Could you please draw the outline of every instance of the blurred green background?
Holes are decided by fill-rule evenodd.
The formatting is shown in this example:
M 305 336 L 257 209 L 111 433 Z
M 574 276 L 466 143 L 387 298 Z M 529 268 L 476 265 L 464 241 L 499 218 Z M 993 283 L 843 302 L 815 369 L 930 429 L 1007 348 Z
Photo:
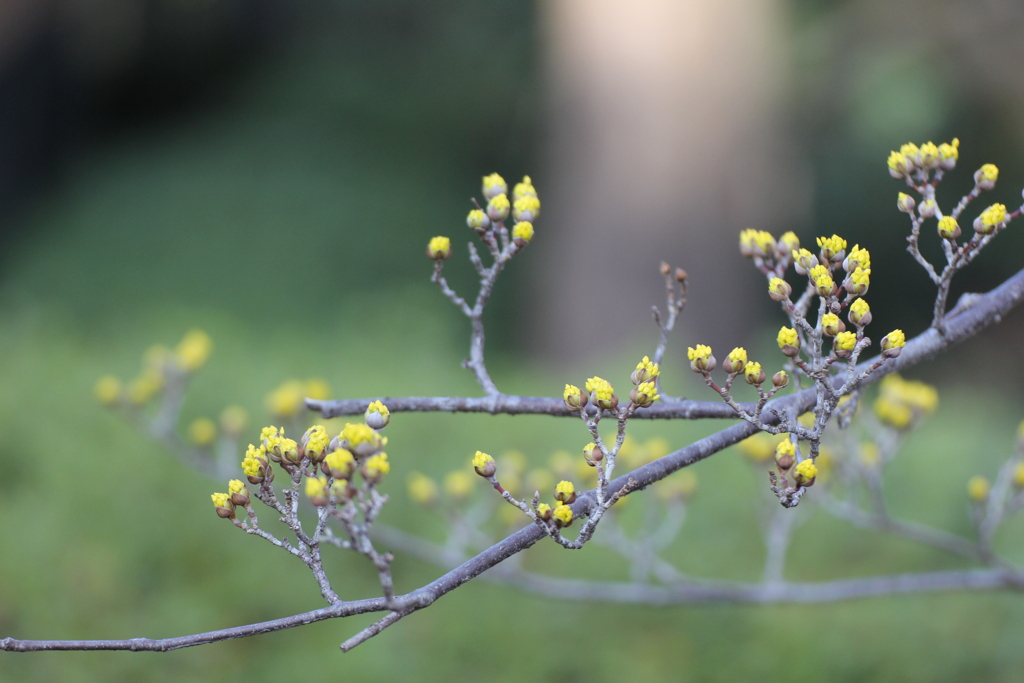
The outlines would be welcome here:
M 92 386 L 100 375 L 133 376 L 141 353 L 153 343 L 173 344 L 188 329 L 201 326 L 215 339 L 215 355 L 195 380 L 182 413 L 186 421 L 237 402 L 259 417 L 265 393 L 289 377 L 323 376 L 338 396 L 477 394 L 472 378 L 458 366 L 466 351 L 467 324 L 429 284 L 423 245 L 434 234 L 452 234 L 457 255 L 447 269 L 459 291 L 470 291 L 472 276 L 463 256 L 463 218 L 481 175 L 498 169 L 509 181 L 530 172 L 545 202 L 546 81 L 545 3 L 302 2 L 297 4 L 151 1 L 134 25 L 141 32 L 131 59 L 106 58 L 107 70 L 85 70 L 76 41 L 58 1 L 0 64 L 0 221 L 0 426 L 0 635 L 27 638 L 166 637 L 269 619 L 319 607 L 320 599 L 305 567 L 213 516 L 207 495 L 224 484 L 210 481 L 92 400 Z M 1019 680 L 1024 674 L 1024 603 L 1011 593 L 905 597 L 820 606 L 706 606 L 662 608 L 558 602 L 475 581 L 345 656 L 336 647 L 370 619 L 346 620 L 165 654 L 96 653 L 0 654 L 0 681 L 265 680 L 330 672 L 356 680 L 755 680 Z M 1001 165 L 999 200 L 1011 204 L 1024 179 L 1019 83 L 992 89 L 960 45 L 934 38 L 928 49 L 890 35 L 916 16 L 888 16 L 871 3 L 803 1 L 779 4 L 790 35 L 787 134 L 811 168 L 812 213 L 802 237 L 834 231 L 871 246 L 875 271 L 872 302 L 880 330 L 902 325 L 910 334 L 926 326 L 931 294 L 901 248 L 906 228 L 892 207 L 897 188 L 882 166 L 888 150 L 905 140 L 962 138 L 960 189 L 981 162 Z M 1003 327 L 912 373 L 941 386 L 941 408 L 912 439 L 889 473 L 886 492 L 894 513 L 971 536 L 964 482 L 974 473 L 992 475 L 1011 451 L 1022 398 L 1020 364 L 982 362 L 1016 354 L 1022 317 L 1015 314 Z M 586 439 L 577 425 L 541 418 L 399 415 L 389 428 L 393 499 L 383 521 L 439 540 L 441 522 L 419 513 L 403 494 L 405 475 L 413 469 L 437 476 L 464 463 L 472 451 L 518 449 L 539 465 L 556 449 L 577 450 Z M 540 218 L 537 241 L 504 274 L 488 315 L 491 368 L 499 387 L 510 393 L 556 395 L 564 383 L 597 373 L 620 383 L 654 339 L 649 329 L 634 332 L 625 348 L 589 347 L 567 366 L 543 348 L 568 344 L 532 326 L 530 288 L 549 226 Z M 697 575 L 756 580 L 761 572 L 760 481 L 736 452 L 697 465 L 701 489 L 671 557 Z M 790 578 L 812 580 L 964 566 L 941 554 L 843 525 L 805 505 L 796 514 L 812 516 L 791 552 Z M 525 557 L 527 567 L 567 576 L 624 579 L 626 563 L 602 547 L 569 554 L 543 543 Z M 986 289 L 1019 269 L 1022 236 L 1012 229 L 963 277 L 962 290 Z M 365 561 L 338 555 L 329 569 L 343 598 L 373 595 L 376 581 Z M 665 436 L 676 448 L 724 424 L 637 424 L 638 437 Z M 400 591 L 437 577 L 439 569 L 401 556 L 394 567 Z M 678 337 L 666 362 L 672 393 L 698 391 L 682 373 L 688 337 Z M 1000 533 L 998 548 L 1017 561 L 1024 530 L 1016 519 Z M 754 330 L 770 344 L 780 320 L 751 309 Z M 107 19 L 129 11 L 126 3 L 96 3 Z M 747 269 L 738 255 L 724 268 Z

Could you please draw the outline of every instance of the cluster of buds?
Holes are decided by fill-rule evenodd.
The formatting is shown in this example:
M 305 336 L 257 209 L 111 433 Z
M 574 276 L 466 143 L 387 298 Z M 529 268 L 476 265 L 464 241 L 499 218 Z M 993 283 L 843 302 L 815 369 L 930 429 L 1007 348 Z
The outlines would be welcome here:
M 297 483 L 301 477 L 306 476 L 306 493 L 315 506 L 329 505 L 332 494 L 338 499 L 349 499 L 356 495 L 357 489 L 352 483 L 352 478 L 357 471 L 369 485 L 378 484 L 390 470 L 387 454 L 382 451 L 388 440 L 377 432 L 390 421 L 390 413 L 385 405 L 379 401 L 373 401 L 364 413 L 365 423 L 347 424 L 337 436 L 330 438 L 324 426 L 316 424 L 307 430 L 298 441 L 287 437 L 284 429 L 271 425 L 262 429 L 258 446 L 250 443 L 241 465 L 243 473 L 250 484 L 261 486 L 259 495 L 273 496 L 271 485 L 274 480 L 274 464 L 278 464 Z M 214 502 L 220 516 L 227 516 L 221 511 L 220 498 L 215 498 Z
M 767 274 L 779 274 L 784 272 L 801 246 L 797 235 L 791 231 L 784 233 L 777 241 L 770 233 L 760 230 L 748 229 L 741 231 L 739 243 L 741 253 L 745 256 L 754 260 L 755 266 Z
M 811 459 L 805 459 L 797 462 L 795 444 L 788 434 L 776 445 L 774 452 L 774 458 L 782 483 L 791 473 L 796 487 L 809 487 L 813 485 L 819 471 Z
M 145 351 L 139 375 L 126 384 L 114 375 L 102 376 L 94 386 L 94 395 L 100 404 L 111 408 L 125 406 L 133 408 L 142 408 L 166 391 L 169 385 L 184 383 L 188 377 L 202 367 L 210 356 L 213 346 L 211 338 L 202 329 L 189 330 L 173 350 L 156 344 Z
M 691 368 L 694 372 L 702 375 L 712 388 L 721 393 L 727 392 L 733 381 L 741 375 L 746 383 L 760 389 L 762 385 L 767 380 L 767 376 L 760 362 L 749 360 L 745 349 L 741 347 L 734 348 L 728 355 L 723 364 L 723 369 L 727 374 L 727 381 L 724 388 L 719 387 L 710 379 L 710 374 L 717 366 L 717 361 L 710 346 L 699 344 L 695 347 L 689 347 L 687 353 Z M 771 379 L 773 387 L 768 395 L 788 385 L 788 374 L 784 371 L 779 371 L 773 375 Z
M 942 143 L 937 145 L 930 141 L 919 146 L 913 143 L 907 143 L 901 146 L 900 151 L 892 151 L 889 156 L 887 162 L 890 174 L 895 178 L 909 178 L 915 174 L 927 177 L 928 173 L 939 170 L 948 171 L 955 168 L 958 157 L 959 139 L 955 138 L 949 143 Z
M 250 503 L 250 492 L 248 488 L 241 480 L 233 479 L 228 482 L 228 493 L 215 493 L 211 495 L 211 498 L 218 516 L 227 519 L 234 519 L 236 506 L 248 507 Z
M 475 199 L 476 208 L 468 213 L 466 221 L 468 227 L 476 232 L 483 242 L 491 247 L 497 245 L 499 237 L 503 243 L 510 241 L 514 247 L 513 253 L 527 246 L 534 238 L 534 223 L 539 216 L 540 200 L 529 176 L 524 176 L 522 181 L 514 186 L 510 198 L 508 185 L 500 174 L 494 173 L 483 177 L 481 190 L 485 203 L 482 207 Z M 436 261 L 443 261 L 451 256 L 451 245 L 449 237 L 437 236 L 430 240 L 427 249 L 427 256 Z M 511 232 L 504 224 L 510 215 L 513 221 Z

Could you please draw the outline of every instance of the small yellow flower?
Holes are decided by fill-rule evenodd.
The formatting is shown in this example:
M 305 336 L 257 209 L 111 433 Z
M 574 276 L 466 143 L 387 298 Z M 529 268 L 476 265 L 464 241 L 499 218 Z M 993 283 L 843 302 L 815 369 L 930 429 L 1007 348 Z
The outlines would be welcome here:
M 508 217 L 511 206 L 506 194 L 500 194 L 490 199 L 488 203 L 486 210 L 488 216 L 492 221 L 499 222 L 503 221 Z
M 954 138 L 951 143 L 941 143 L 938 147 L 938 154 L 940 166 L 946 170 L 950 170 L 955 167 L 955 163 L 958 159 L 959 155 L 958 149 L 959 145 L 959 138 Z
M 1015 487 L 1019 489 L 1024 488 L 1024 463 L 1020 463 L 1014 468 L 1012 480 Z
M 192 372 L 200 368 L 207 360 L 212 350 L 212 340 L 203 330 L 193 329 L 188 332 L 179 343 L 175 350 L 175 359 L 178 367 L 187 372 Z
M 575 488 L 572 482 L 566 480 L 562 480 L 555 486 L 555 499 L 561 502 L 571 501 L 575 495 Z
M 840 351 L 852 351 L 857 343 L 857 336 L 852 332 L 847 331 L 839 334 L 835 337 L 834 344 L 834 348 Z
M 870 312 L 870 307 L 863 298 L 858 298 L 850 305 L 849 319 L 852 324 L 864 326 L 870 322 L 870 317 L 865 322 L 865 318 Z
M 915 200 L 908 194 L 900 192 L 897 199 L 897 206 L 898 210 L 904 213 L 913 214 L 916 204 Z
M 305 435 L 306 444 L 305 449 L 310 456 L 322 454 L 327 449 L 330 439 L 327 434 L 326 428 L 321 425 L 314 425 L 308 429 Z
M 246 427 L 248 420 L 248 414 L 246 410 L 240 406 L 234 405 L 228 405 L 221 413 L 219 420 L 222 431 L 231 436 L 238 436 Z
M 644 356 L 642 360 L 637 365 L 635 371 L 631 374 L 631 379 L 634 384 L 639 384 L 653 379 L 659 376 L 660 372 L 659 364 L 651 362 L 648 356 Z
M 817 246 L 820 248 L 822 257 L 828 260 L 834 259 L 837 255 L 845 250 L 847 246 L 846 240 L 834 234 L 830 237 L 818 237 L 816 240 Z
M 812 268 L 819 263 L 819 258 L 807 249 L 801 248 L 794 253 L 794 267 L 797 273 L 803 275 L 807 275 Z
M 784 280 L 778 277 L 774 277 L 770 279 L 768 287 L 769 294 L 773 300 L 781 302 L 788 298 L 792 291 L 792 287 Z
M 474 469 L 480 476 L 487 477 L 493 476 L 496 470 L 496 465 L 494 459 L 490 455 L 478 450 L 475 454 L 472 461 L 472 465 Z
M 516 184 L 513 189 L 512 196 L 514 201 L 527 196 L 537 197 L 538 195 L 536 190 L 532 183 L 530 176 L 524 176 L 522 182 Z
M 818 474 L 818 469 L 812 460 L 806 459 L 797 464 L 794 475 L 796 482 L 800 485 L 806 485 L 814 480 Z
M 899 355 L 900 351 L 906 344 L 905 336 L 902 330 L 897 329 L 884 336 L 881 342 L 881 346 L 884 357 L 895 357 Z
M 977 475 L 970 478 L 967 485 L 968 496 L 972 502 L 979 503 L 983 503 L 988 498 L 991 488 L 988 479 L 981 475 Z
M 922 167 L 928 169 L 938 168 L 939 156 L 938 146 L 930 141 L 921 145 L 919 152 Z
M 469 228 L 476 230 L 486 230 L 490 225 L 490 220 L 482 209 L 474 209 L 468 213 L 466 221 Z
M 374 481 L 378 481 L 390 472 L 390 465 L 387 454 L 382 452 L 367 459 L 363 466 L 363 475 L 367 480 Z
M 316 502 L 318 499 L 326 499 L 329 495 L 327 488 L 327 479 L 322 475 L 317 477 L 309 477 L 306 479 L 305 492 L 308 497 Z M 326 504 L 326 500 L 324 500 L 322 504 Z
M 546 520 L 550 520 L 552 516 L 552 509 L 550 505 L 543 503 L 538 505 L 537 511 L 539 518 Z
M 986 180 L 993 181 L 998 180 L 999 170 L 996 165 L 988 163 L 983 165 L 980 169 L 980 173 Z
M 446 475 L 444 479 L 444 488 L 448 495 L 456 500 L 460 500 L 466 498 L 471 493 L 473 482 L 471 475 L 467 472 L 462 470 L 453 470 Z
M 378 451 L 383 445 L 381 436 L 369 426 L 363 423 L 346 423 L 345 427 L 339 435 L 338 440 L 357 457 L 364 457 Z
M 508 190 L 508 186 L 504 179 L 497 173 L 493 173 L 483 177 L 482 186 L 482 194 L 489 199 L 499 195 L 506 194 Z
M 746 367 L 748 359 L 747 353 L 745 349 L 741 347 L 735 347 L 728 355 L 723 367 L 726 372 L 730 374 L 741 372 Z
M 658 392 L 654 381 L 648 381 L 640 384 L 631 392 L 631 398 L 635 403 L 641 407 L 648 407 L 661 397 Z
M 573 514 L 571 508 L 568 506 L 563 504 L 557 506 L 552 512 L 553 519 L 558 527 L 564 527 L 569 525 L 573 519 Z
M 857 268 L 849 277 L 846 287 L 849 292 L 858 296 L 861 296 L 867 292 L 870 284 L 870 279 L 871 269 Z
M 242 493 L 247 489 L 244 484 L 241 480 L 233 479 L 229 481 L 228 489 L 229 494 Z
M 791 439 L 787 436 L 776 445 L 775 452 L 780 455 L 784 455 L 795 456 L 795 445 Z
M 901 152 L 892 151 L 888 157 L 887 162 L 890 174 L 895 178 L 900 178 L 908 174 L 913 168 L 912 162 Z
M 146 369 L 140 376 L 136 378 L 129 384 L 127 393 L 130 401 L 136 405 L 145 405 L 163 389 L 164 385 L 164 380 L 159 371 L 152 369 Z
M 780 349 L 783 349 L 787 346 L 799 348 L 800 344 L 798 335 L 795 329 L 783 326 L 780 330 L 777 336 L 777 342 Z
M 430 477 L 418 472 L 411 472 L 408 478 L 407 487 L 410 498 L 415 502 L 422 505 L 429 505 L 437 501 L 439 491 L 437 483 Z
M 451 256 L 451 248 L 450 239 L 445 236 L 435 236 L 429 242 L 427 248 L 427 253 L 428 257 L 434 260 L 445 260 Z
M 376 430 L 382 429 L 388 425 L 390 421 L 390 412 L 386 405 L 379 400 L 375 400 L 369 404 L 364 414 L 364 419 L 367 425 Z
M 512 231 L 513 238 L 521 241 L 527 243 L 531 242 L 534 234 L 534 228 L 531 222 L 527 221 L 520 221 L 515 224 Z
M 287 380 L 266 395 L 265 400 L 266 407 L 273 417 L 288 419 L 296 416 L 304 406 L 303 384 L 297 380 Z
M 765 376 L 760 363 L 751 361 L 747 363 L 744 369 L 745 380 L 750 384 L 757 385 L 763 383 Z
M 943 216 L 938 222 L 937 231 L 940 237 L 947 240 L 954 239 L 961 234 L 961 230 L 956 220 L 950 216 Z
M 827 336 L 834 337 L 840 332 L 840 321 L 838 315 L 831 313 L 827 313 L 822 316 L 820 321 L 822 332 Z
M 778 241 L 776 248 L 782 255 L 796 252 L 800 247 L 799 239 L 794 232 L 788 231 L 781 235 Z
M 696 347 L 688 347 L 687 356 L 691 363 L 691 368 L 696 372 L 710 371 L 714 368 L 715 364 L 714 358 L 712 354 L 712 350 L 710 346 L 698 344 Z
M 593 393 L 598 401 L 604 401 L 609 400 L 614 392 L 612 385 L 602 378 L 596 376 L 587 380 L 585 387 L 587 391 Z
M 994 227 L 1005 221 L 1007 213 L 1005 205 L 997 203 L 992 205 L 980 214 L 981 221 L 985 226 Z
M 356 466 L 355 458 L 351 452 L 343 448 L 337 448 L 326 456 L 324 461 L 331 474 L 332 478 L 337 479 L 346 479 L 350 477 Z
M 215 507 L 228 508 L 230 505 L 229 495 L 226 493 L 220 492 L 222 493 L 214 493 L 210 496 Z
M 535 196 L 525 196 L 517 199 L 513 202 L 512 213 L 513 217 L 516 221 L 525 222 L 531 222 L 537 219 L 541 205 L 540 200 Z
M 188 429 L 188 435 L 191 442 L 197 446 L 202 447 L 210 446 L 214 441 L 217 434 L 217 429 L 215 424 L 210 418 L 199 418 L 191 422 Z
M 849 253 L 843 264 L 845 270 L 850 271 L 859 268 L 870 269 L 870 254 L 868 250 L 855 245 Z
M 121 380 L 111 375 L 107 375 L 99 379 L 94 386 L 94 394 L 98 402 L 102 405 L 107 406 L 111 406 L 115 404 L 120 400 L 123 390 L 123 386 Z

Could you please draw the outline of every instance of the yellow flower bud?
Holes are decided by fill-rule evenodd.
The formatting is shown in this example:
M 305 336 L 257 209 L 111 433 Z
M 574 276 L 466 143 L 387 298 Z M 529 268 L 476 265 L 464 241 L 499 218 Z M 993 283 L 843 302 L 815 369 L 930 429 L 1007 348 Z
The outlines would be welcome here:
M 494 476 L 496 469 L 496 464 L 494 460 L 490 455 L 478 450 L 475 454 L 472 461 L 472 465 L 475 472 L 482 477 L 487 478 Z
M 688 347 L 687 356 L 690 361 L 692 371 L 700 373 L 710 372 L 716 367 L 716 360 L 712 354 L 712 350 L 710 346 L 697 344 L 696 348 Z
M 123 386 L 121 380 L 111 375 L 107 375 L 99 379 L 94 386 L 94 394 L 98 402 L 104 406 L 113 406 L 120 400 L 123 392 Z
M 444 236 L 436 236 L 429 241 L 426 251 L 428 258 L 438 261 L 443 261 L 450 257 L 452 253 L 449 238 Z
M 556 507 L 552 512 L 553 519 L 557 527 L 561 528 L 568 527 L 573 522 L 573 515 L 572 511 L 568 505 L 563 504 Z
M 806 459 L 797 464 L 794 473 L 794 479 L 798 485 L 808 487 L 813 485 L 815 479 L 818 474 L 818 469 L 810 459 Z
M 983 476 L 977 475 L 970 478 L 967 485 L 968 495 L 971 501 L 978 504 L 985 502 L 989 495 L 991 489 L 988 479 Z
M 483 177 L 482 186 L 482 194 L 489 200 L 499 195 L 508 193 L 508 186 L 504 179 L 497 173 L 493 173 Z

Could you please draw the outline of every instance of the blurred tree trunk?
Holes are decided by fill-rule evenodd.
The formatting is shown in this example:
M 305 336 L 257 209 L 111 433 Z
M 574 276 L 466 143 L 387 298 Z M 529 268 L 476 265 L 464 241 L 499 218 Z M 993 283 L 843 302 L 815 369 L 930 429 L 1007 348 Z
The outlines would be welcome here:
M 543 171 L 535 180 L 544 203 L 539 236 L 544 244 L 542 273 L 535 282 L 540 309 L 534 338 L 537 352 L 550 360 L 620 348 L 626 339 L 656 338 L 649 307 L 664 302 L 664 290 L 657 268 L 661 259 L 688 270 L 691 300 L 680 321 L 681 335 L 670 355 L 697 341 L 730 347 L 751 342 L 751 315 L 765 310 L 764 281 L 738 256 L 738 231 L 748 227 L 778 231 L 790 229 L 807 217 L 809 183 L 787 148 L 778 117 L 785 84 L 783 18 L 781 0 L 642 0 L 626 3 L 613 0 L 555 0 L 541 5 L 547 52 L 549 127 Z

